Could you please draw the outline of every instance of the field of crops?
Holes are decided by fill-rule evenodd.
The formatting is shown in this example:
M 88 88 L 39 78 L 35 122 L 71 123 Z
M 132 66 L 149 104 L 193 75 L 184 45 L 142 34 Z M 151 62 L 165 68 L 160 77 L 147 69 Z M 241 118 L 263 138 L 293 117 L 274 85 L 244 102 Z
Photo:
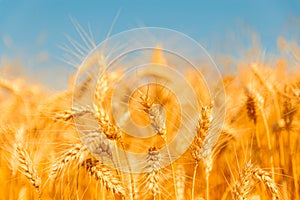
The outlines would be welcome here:
M 125 72 L 105 73 L 97 82 L 94 92 L 92 107 L 72 107 L 72 99 L 89 87 L 75 84 L 74 77 L 70 77 L 68 90 L 54 93 L 49 92 L 41 85 L 36 84 L 32 85 L 26 77 L 19 76 L 14 78 L 0 77 L 0 183 L 0 199 L 163 199 L 207 199 L 235 199 L 239 200 L 246 199 L 258 200 L 269 199 L 300 199 L 300 52 L 295 43 L 281 39 L 278 46 L 284 54 L 276 57 L 250 61 L 232 61 L 235 70 L 235 74 L 223 73 L 222 82 L 226 92 L 225 105 L 226 113 L 220 136 L 215 144 L 204 144 L 206 136 L 214 131 L 218 115 L 214 110 L 216 105 L 212 98 L 205 98 L 205 88 L 199 85 L 195 87 L 196 95 L 202 102 L 198 110 L 197 126 L 188 128 L 196 133 L 190 146 L 178 159 L 164 167 L 165 160 L 169 160 L 171 156 L 160 155 L 160 149 L 170 142 L 175 135 L 181 121 L 182 109 L 192 109 L 178 103 L 177 95 L 160 85 L 151 83 L 136 89 L 130 96 L 129 108 L 132 120 L 141 125 L 150 124 L 154 129 L 155 134 L 149 139 L 136 140 L 122 131 L 116 124 L 112 116 L 110 104 L 114 89 L 110 86 Z M 90 129 L 97 140 L 93 140 L 92 147 L 84 145 L 78 133 L 78 115 L 88 120 L 91 116 L 96 119 L 98 129 Z M 143 169 L 140 173 L 133 172 L 133 166 L 128 166 L 128 171 L 121 170 L 121 165 L 129 165 L 128 156 L 114 152 L 115 147 L 127 151 L 146 154 Z M 162 64 L 173 63 L 157 49 L 153 53 L 152 62 Z M 187 72 L 184 77 L 192 83 L 196 77 Z M 101 156 L 96 157 L 90 153 L 90 148 L 100 151 Z M 203 145 L 210 150 L 203 153 Z M 106 165 L 110 159 L 112 164 Z M 160 107 L 164 107 L 164 113 Z M 102 155 L 105 159 L 99 159 Z

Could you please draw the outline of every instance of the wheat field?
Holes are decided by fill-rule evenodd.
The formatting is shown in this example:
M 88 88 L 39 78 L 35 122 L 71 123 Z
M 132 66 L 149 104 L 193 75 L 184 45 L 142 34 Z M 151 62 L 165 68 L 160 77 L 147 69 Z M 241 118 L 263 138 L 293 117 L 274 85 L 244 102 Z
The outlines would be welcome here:
M 202 156 L 204 139 L 212 128 L 214 103 L 208 97 L 200 107 L 198 125 L 193 130 L 196 135 L 187 151 L 179 158 L 166 167 L 161 167 L 161 161 L 170 159 L 160 156 L 158 150 L 170 141 L 176 132 L 180 111 L 176 96 L 159 85 L 152 84 L 142 87 L 131 95 L 132 100 L 129 104 L 133 120 L 141 124 L 151 124 L 154 128 L 156 135 L 150 140 L 139 142 L 123 133 L 113 120 L 107 102 L 111 101 L 112 91 L 109 84 L 123 73 L 107 74 L 98 80 L 95 90 L 93 107 L 72 107 L 73 90 L 75 86 L 74 77 L 70 77 L 69 87 L 64 91 L 53 93 L 49 92 L 41 85 L 33 85 L 24 77 L 7 78 L 0 76 L 0 136 L 1 142 L 0 155 L 0 200 L 21 199 L 152 199 L 205 200 L 247 199 L 251 200 L 276 199 L 300 199 L 300 81 L 300 55 L 296 46 L 282 39 L 280 44 L 290 51 L 286 57 L 279 56 L 270 61 L 262 59 L 258 61 L 238 61 L 234 62 L 236 74 L 223 75 L 222 79 L 226 94 L 225 108 L 226 114 L 221 133 L 208 155 Z M 88 148 L 81 141 L 74 118 L 83 115 L 94 115 L 101 130 L 95 133 L 100 139 L 97 147 L 107 159 L 116 155 L 111 152 L 112 145 L 134 152 L 145 152 L 146 170 L 140 173 L 125 172 L 116 167 L 106 165 L 104 161 L 93 156 Z M 160 63 L 170 62 L 157 50 L 153 55 L 153 61 Z M 202 86 L 199 86 L 199 98 L 205 99 Z M 165 107 L 165 114 L 160 111 L 158 101 Z M 186 73 L 186 78 L 192 81 L 194 77 Z

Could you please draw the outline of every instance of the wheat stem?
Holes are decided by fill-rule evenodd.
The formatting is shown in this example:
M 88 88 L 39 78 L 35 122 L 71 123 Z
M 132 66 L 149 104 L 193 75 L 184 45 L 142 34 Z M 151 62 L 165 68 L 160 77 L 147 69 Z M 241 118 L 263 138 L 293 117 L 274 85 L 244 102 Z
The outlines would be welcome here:
M 264 111 L 263 113 L 263 108 L 261 108 L 261 111 L 265 127 L 266 131 L 268 144 L 268 148 L 270 155 L 270 159 L 272 174 L 272 179 L 275 180 L 275 176 L 274 163 L 273 153 L 272 149 L 271 138 L 270 131 L 269 129 L 267 120 Z
M 209 200 L 210 199 L 209 192 L 210 191 L 209 188 L 209 182 L 210 172 L 206 172 L 206 200 Z
M 196 177 L 198 165 L 198 162 L 196 162 L 194 166 L 193 174 L 192 187 L 192 195 L 191 196 L 192 200 L 194 200 L 195 188 Z
M 130 175 L 131 189 L 131 198 L 134 199 L 135 199 L 135 192 L 134 181 L 131 167 L 127 154 L 125 150 L 125 146 L 123 142 L 121 142 L 122 149 L 123 149 L 126 162 L 127 163 Z

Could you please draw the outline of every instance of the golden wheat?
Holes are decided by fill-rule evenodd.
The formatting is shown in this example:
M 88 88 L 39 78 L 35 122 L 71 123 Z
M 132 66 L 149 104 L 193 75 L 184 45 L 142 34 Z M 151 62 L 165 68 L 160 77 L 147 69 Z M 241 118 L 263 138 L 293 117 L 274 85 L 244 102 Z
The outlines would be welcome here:
M 91 176 L 95 177 L 96 180 L 100 180 L 107 190 L 111 190 L 112 192 L 122 196 L 125 197 L 126 195 L 125 189 L 118 177 L 115 176 L 111 170 L 106 167 L 106 166 L 99 163 L 99 161 L 95 160 L 93 160 L 89 158 L 90 159 L 85 160 L 83 164 L 84 165 Z
M 213 122 L 218 115 L 214 115 L 215 105 L 204 104 L 199 111 L 198 127 L 190 127 L 196 133 L 190 149 L 174 162 L 165 167 L 160 165 L 172 159 L 170 151 L 162 157 L 159 150 L 173 139 L 176 131 L 171 128 L 178 128 L 177 113 L 167 107 L 177 108 L 176 99 L 165 90 L 155 92 L 151 90 L 162 86 L 150 85 L 138 90 L 136 99 L 133 93 L 129 100 L 138 102 L 129 106 L 132 111 L 132 117 L 149 124 L 155 133 L 154 139 L 137 142 L 123 131 L 114 120 L 107 102 L 111 101 L 112 91 L 111 84 L 121 76 L 122 72 L 111 74 L 102 72 L 103 77 L 97 80 L 92 107 L 84 105 L 72 108 L 72 96 L 89 89 L 91 77 L 87 78 L 78 88 L 79 93 L 73 94 L 70 89 L 52 94 L 17 80 L 7 80 L 0 77 L 0 108 L 2 112 L 0 123 L 0 181 L 3 185 L 0 190 L 0 199 L 135 199 L 223 199 L 300 199 L 299 181 L 300 177 L 300 135 L 300 114 L 299 110 L 300 94 L 300 73 L 282 73 L 283 69 L 276 64 L 271 68 L 261 63 L 253 65 L 249 62 L 240 64 L 241 71 L 234 77 L 223 76 L 227 95 L 225 124 L 216 144 L 212 146 L 208 154 L 203 154 L 203 144 L 210 131 L 214 131 Z M 86 131 L 87 135 L 81 139 L 76 129 L 76 118 L 92 115 L 100 126 Z M 146 152 L 145 165 L 140 166 L 146 170 L 136 174 L 130 169 L 132 164 L 139 166 L 141 163 L 130 162 L 126 154 L 126 150 L 134 152 Z M 124 152 L 128 172 L 123 172 L 120 165 L 118 154 L 115 149 L 120 146 Z M 106 164 L 102 157 L 108 157 L 113 163 L 114 168 Z M 89 144 L 88 148 L 80 143 L 80 139 Z M 299 63 L 290 63 L 285 64 L 299 67 Z M 19 178 L 16 168 L 24 175 Z M 250 157 L 251 162 L 245 162 Z M 145 94 L 144 89 L 150 90 Z
M 32 162 L 27 151 L 20 146 L 17 146 L 16 150 L 18 154 L 18 158 L 20 170 L 22 174 L 24 174 L 26 177 L 34 187 L 35 188 L 37 193 L 40 199 L 40 194 L 41 178 L 38 176 L 37 171 Z

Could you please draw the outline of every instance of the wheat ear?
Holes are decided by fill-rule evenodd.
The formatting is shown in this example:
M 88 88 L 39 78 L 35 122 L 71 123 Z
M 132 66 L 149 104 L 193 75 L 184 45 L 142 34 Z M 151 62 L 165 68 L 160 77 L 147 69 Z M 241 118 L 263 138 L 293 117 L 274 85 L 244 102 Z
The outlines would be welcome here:
M 252 91 L 248 88 L 246 88 L 245 91 L 245 93 L 247 97 L 246 104 L 247 114 L 249 119 L 254 122 L 255 128 L 255 132 L 258 148 L 262 147 L 261 146 L 260 138 L 257 129 L 257 123 L 258 113 L 260 109 L 262 106 L 264 99 L 256 92 Z
M 272 199 L 275 200 L 280 199 L 280 194 L 279 190 L 274 181 L 271 177 L 270 173 L 262 169 L 257 167 L 253 167 L 252 172 L 253 175 L 255 179 L 263 183 L 269 190 L 272 195 Z
M 125 159 L 127 163 L 130 175 L 131 189 L 131 195 L 132 199 L 135 199 L 135 194 L 134 181 L 132 171 L 128 157 L 125 149 L 125 145 L 122 139 L 122 133 L 119 127 L 114 124 L 113 123 L 110 119 L 108 115 L 103 108 L 98 106 L 95 103 L 94 108 L 94 112 L 95 116 L 97 119 L 101 129 L 101 132 L 110 140 L 117 142 L 119 142 L 124 152 Z
M 67 166 L 71 163 L 76 161 L 79 163 L 81 163 L 88 154 L 87 148 L 81 144 L 76 144 L 76 145 L 65 153 L 58 162 L 52 165 L 52 168 L 50 172 L 50 176 L 54 178 L 56 178 L 59 173 Z
M 18 156 L 19 165 L 21 173 L 25 175 L 36 190 L 37 193 L 40 199 L 40 192 L 41 178 L 38 176 L 36 168 L 33 165 L 32 161 L 29 156 L 28 152 L 22 147 L 19 144 L 16 149 Z
M 263 120 L 266 132 L 267 138 L 268 148 L 270 155 L 270 161 L 272 169 L 272 179 L 275 180 L 274 171 L 274 159 L 272 145 L 271 140 L 271 136 L 267 119 L 266 115 L 264 111 L 264 104 L 265 100 L 264 99 L 258 92 L 254 91 L 248 91 L 248 100 L 250 96 L 251 97 L 254 99 L 257 105 L 256 106 L 257 112 L 259 111 Z M 257 131 L 257 124 L 255 124 L 256 128 L 256 133 L 257 141 L 259 142 L 259 138 L 258 140 L 259 135 Z M 260 147 L 259 143 L 258 145 L 258 147 Z
M 150 190 L 154 198 L 155 199 L 161 192 L 159 182 L 160 184 L 161 174 L 159 157 L 159 153 L 156 147 L 150 147 L 148 151 L 147 158 L 147 165 L 146 167 L 147 171 L 146 176 L 146 187 L 149 192 Z
M 249 163 L 245 165 L 243 171 L 239 173 L 239 179 L 235 181 L 235 183 L 232 189 L 233 193 L 234 199 L 239 200 L 245 200 L 253 188 L 253 184 L 251 183 L 252 179 L 252 175 L 251 170 L 252 164 Z
M 270 192 L 272 196 L 272 199 L 275 200 L 280 199 L 280 194 L 279 190 L 274 181 L 271 177 L 270 173 L 256 166 L 255 166 L 249 161 L 245 166 L 243 170 L 244 171 L 239 174 L 240 177 L 238 181 L 237 180 L 233 188 L 233 192 L 234 198 L 238 200 L 242 200 L 247 199 L 248 194 L 249 194 L 255 185 L 254 181 L 258 181 L 262 183 L 266 186 Z
M 69 121 L 73 119 L 75 117 L 77 117 L 83 115 L 87 113 L 91 113 L 90 109 L 84 107 L 81 107 L 77 108 L 73 108 L 72 110 L 68 109 L 70 110 L 65 110 L 55 113 L 54 120 L 58 120 Z
M 191 147 L 192 152 L 192 156 L 195 161 L 194 172 L 193 171 L 192 191 L 192 200 L 194 199 L 195 185 L 197 171 L 198 165 L 200 161 L 202 158 L 201 153 L 201 149 L 203 145 L 204 140 L 207 134 L 212 122 L 212 105 L 208 106 L 206 106 L 202 107 L 199 122 L 199 124 L 197 128 L 197 134 L 195 138 Z M 212 167 L 208 165 L 208 162 L 206 162 L 206 186 L 207 192 L 206 190 L 207 199 L 209 199 L 209 173 L 211 168 Z
M 125 197 L 126 193 L 125 194 L 125 189 L 121 182 L 119 178 L 115 176 L 111 170 L 104 165 L 99 162 L 100 161 L 94 160 L 90 159 L 86 159 L 84 163 L 86 168 L 90 175 L 94 177 L 96 180 L 100 180 L 102 184 L 106 187 L 107 190 L 109 190 L 118 195 L 120 195 L 123 197 Z

